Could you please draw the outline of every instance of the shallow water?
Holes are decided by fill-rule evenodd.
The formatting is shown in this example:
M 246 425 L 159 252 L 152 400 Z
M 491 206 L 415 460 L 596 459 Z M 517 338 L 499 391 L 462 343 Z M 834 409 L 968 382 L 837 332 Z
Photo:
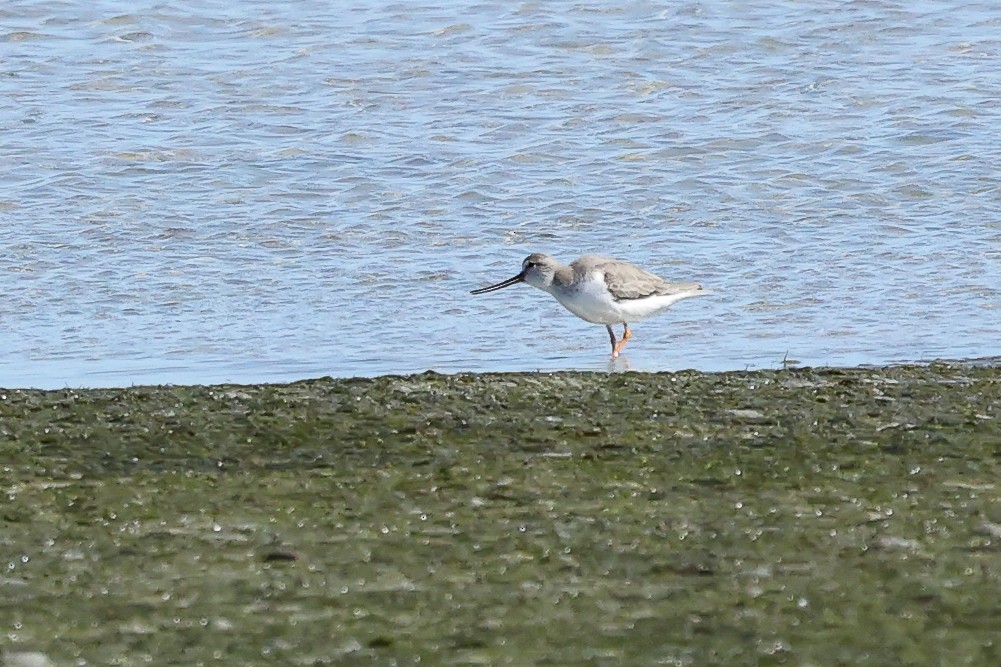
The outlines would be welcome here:
M 818 8 L 797 3 L 646 3 L 397 4 L 106 2 L 76 6 L 44 0 L 0 10 L 0 271 L 7 295 L 0 307 L 0 386 L 60 386 L 277 380 L 409 372 L 608 368 L 605 331 L 568 315 L 551 297 L 525 287 L 474 299 L 468 290 L 513 275 L 526 253 L 540 250 L 567 260 L 592 251 L 627 258 L 670 278 L 700 280 L 716 293 L 639 324 L 619 369 L 735 369 L 779 366 L 786 357 L 808 364 L 850 365 L 998 355 L 1001 294 L 1001 136 L 996 92 L 1001 86 L 1001 6 L 993 4 L 850 2 Z

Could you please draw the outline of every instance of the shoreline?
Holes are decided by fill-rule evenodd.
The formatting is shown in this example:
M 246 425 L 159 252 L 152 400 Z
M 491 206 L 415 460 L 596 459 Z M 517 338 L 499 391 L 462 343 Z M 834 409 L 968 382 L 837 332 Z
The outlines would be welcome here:
M 675 660 L 681 664 L 791 662 L 871 664 L 996 663 L 997 587 L 1001 579 L 1001 367 L 940 363 L 880 368 L 607 374 L 599 372 L 444 374 L 308 380 L 278 385 L 143 386 L 118 389 L 0 390 L 0 464 L 4 471 L 3 543 L 9 555 L 0 608 L 19 628 L 0 640 L 0 654 L 39 653 L 55 664 L 212 661 L 214 650 L 244 664 L 359 662 L 499 663 Z

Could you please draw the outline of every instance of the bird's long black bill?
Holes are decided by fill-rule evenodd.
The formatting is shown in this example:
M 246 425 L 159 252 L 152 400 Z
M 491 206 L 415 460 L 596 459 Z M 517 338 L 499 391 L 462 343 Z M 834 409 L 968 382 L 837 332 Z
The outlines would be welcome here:
M 490 292 L 498 290 L 524 281 L 524 273 L 519 273 L 519 274 L 507 280 L 487 287 L 477 289 L 471 291 L 471 294 L 476 295 Z

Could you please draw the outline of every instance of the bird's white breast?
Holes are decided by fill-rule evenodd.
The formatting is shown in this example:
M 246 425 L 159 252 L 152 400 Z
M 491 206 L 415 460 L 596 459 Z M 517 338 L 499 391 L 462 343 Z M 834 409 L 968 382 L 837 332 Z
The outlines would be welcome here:
M 618 306 L 608 290 L 604 278 L 604 273 L 599 271 L 591 274 L 588 278 L 567 287 L 554 287 L 552 293 L 564 307 L 577 316 L 589 322 L 596 323 L 610 324 L 617 323 L 622 321 Z

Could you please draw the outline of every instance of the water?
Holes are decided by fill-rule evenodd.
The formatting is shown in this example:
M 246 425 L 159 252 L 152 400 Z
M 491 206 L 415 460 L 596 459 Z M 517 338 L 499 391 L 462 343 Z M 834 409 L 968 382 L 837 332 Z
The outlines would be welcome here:
M 854 365 L 1000 355 L 1001 303 L 1001 7 L 995 3 L 793 3 L 528 3 L 124 2 L 64 3 L 43 0 L 11 3 L 0 9 L 0 162 L 0 385 L 47 387 L 238 381 L 416 372 L 608 368 L 605 330 L 576 319 L 545 294 L 525 286 L 475 298 L 468 290 L 514 275 L 525 255 L 538 250 L 566 260 L 593 251 L 629 259 L 672 279 L 698 279 L 715 292 L 636 325 L 621 368 L 722 370 L 779 366 L 786 357 L 811 365 Z

